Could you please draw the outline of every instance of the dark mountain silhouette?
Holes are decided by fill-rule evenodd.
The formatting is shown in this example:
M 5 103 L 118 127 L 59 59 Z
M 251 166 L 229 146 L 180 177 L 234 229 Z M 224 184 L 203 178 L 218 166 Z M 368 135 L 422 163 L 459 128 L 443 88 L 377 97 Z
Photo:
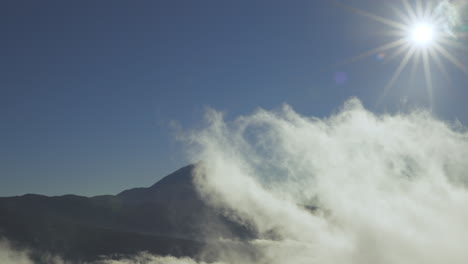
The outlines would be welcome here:
M 192 182 L 194 165 L 188 165 L 167 176 L 149 188 L 136 188 L 124 191 L 116 195 L 108 195 L 89 197 L 70 195 L 49 197 L 40 195 L 29 194 L 21 196 L 0 198 L 0 236 L 9 240 L 14 246 L 31 250 L 33 256 L 38 263 L 43 254 L 59 255 L 69 260 L 80 261 L 96 260 L 100 255 L 129 255 L 143 251 L 147 251 L 153 254 L 196 257 L 209 241 L 212 236 L 241 239 L 252 237 L 252 232 L 245 227 L 231 221 L 200 199 Z

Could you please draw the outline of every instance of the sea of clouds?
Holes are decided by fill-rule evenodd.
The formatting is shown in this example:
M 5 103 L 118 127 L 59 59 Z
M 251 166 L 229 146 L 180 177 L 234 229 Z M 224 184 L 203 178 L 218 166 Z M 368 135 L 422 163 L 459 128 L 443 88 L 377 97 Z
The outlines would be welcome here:
M 351 99 L 335 114 L 324 118 L 302 116 L 286 105 L 278 111 L 259 110 L 252 114 L 225 121 L 222 113 L 212 110 L 207 110 L 206 123 L 200 129 L 186 132 L 181 135 L 193 160 L 201 160 L 196 169 L 195 182 L 201 196 L 213 206 L 225 212 L 227 216 L 256 230 L 259 238 L 248 243 L 246 247 L 232 246 L 215 247 L 206 249 L 220 251 L 219 263 L 249 264 L 253 263 L 290 264 L 315 263 L 325 264 L 448 263 L 468 263 L 468 131 L 459 124 L 440 121 L 427 111 L 417 110 L 408 113 L 386 114 L 375 114 L 365 109 L 357 99 Z M 185 264 L 203 263 L 195 260 L 153 256 L 143 253 L 133 258 L 121 260 L 102 260 L 102 264 L 152 263 Z M 0 263 L 30 264 L 27 253 L 13 251 L 4 241 L 0 246 Z M 55 264 L 67 263 L 56 258 Z M 231 241 L 233 245 L 243 242 Z

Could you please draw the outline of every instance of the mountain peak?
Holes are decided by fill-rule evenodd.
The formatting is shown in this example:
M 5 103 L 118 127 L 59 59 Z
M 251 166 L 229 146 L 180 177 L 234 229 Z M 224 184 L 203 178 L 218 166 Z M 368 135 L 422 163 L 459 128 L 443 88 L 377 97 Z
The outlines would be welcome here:
M 172 200 L 172 198 L 176 199 L 198 199 L 193 181 L 193 170 L 196 165 L 191 164 L 180 169 L 166 176 L 151 186 L 146 188 L 135 188 L 123 191 L 117 195 L 125 201 L 133 203 L 137 202 L 140 203 L 154 202 Z
M 150 189 L 157 188 L 161 185 L 172 184 L 184 184 L 189 183 L 191 184 L 193 177 L 193 171 L 195 167 L 194 163 L 186 166 L 181 168 L 174 172 L 166 176 L 151 186 Z

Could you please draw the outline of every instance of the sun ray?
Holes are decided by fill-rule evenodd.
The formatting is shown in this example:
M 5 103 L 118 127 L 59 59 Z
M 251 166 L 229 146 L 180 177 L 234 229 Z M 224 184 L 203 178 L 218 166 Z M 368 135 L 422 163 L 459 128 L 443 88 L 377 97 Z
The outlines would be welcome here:
M 398 78 L 403 70 L 406 66 L 411 58 L 414 54 L 415 53 L 415 49 L 413 47 L 412 49 L 408 51 L 404 58 L 400 63 L 392 77 L 388 84 L 386 86 L 384 90 L 384 91 L 393 86 L 395 82 Z
M 410 73 L 411 81 L 415 80 L 414 79 L 415 74 L 417 69 L 419 65 L 421 54 L 420 52 L 415 52 L 415 53 L 412 59 L 411 71 Z
M 423 65 L 425 80 L 427 87 L 428 96 L 429 100 L 430 109 L 432 109 L 433 105 L 433 95 L 432 80 L 430 71 L 430 67 L 428 55 L 428 51 L 427 50 L 423 50 L 422 53 Z
M 354 62 L 373 55 L 380 52 L 395 48 L 399 46 L 405 44 L 406 40 L 402 38 L 395 41 L 388 43 L 385 44 L 373 49 L 364 52 L 358 55 L 345 60 L 341 62 L 337 63 L 337 65 L 343 65 L 349 63 Z
M 442 44 L 453 47 L 454 48 L 462 50 L 468 52 L 468 46 L 466 46 L 462 44 L 459 42 L 453 40 L 453 39 L 446 38 L 442 38 L 438 41 Z
M 400 30 L 396 30 L 397 29 L 393 30 L 389 30 L 384 32 L 379 33 L 382 35 L 388 36 L 397 37 L 401 38 L 405 36 L 406 34 Z
M 375 21 L 385 24 L 385 25 L 404 30 L 406 26 L 404 24 L 376 15 L 358 8 L 352 7 L 338 1 L 333 0 L 334 3 L 338 6 L 344 9 L 346 9 L 355 13 L 359 15 L 367 17 L 374 20 Z
M 443 56 L 453 64 L 456 66 L 465 73 L 468 74 L 468 68 L 464 65 L 457 59 L 444 48 L 443 47 L 439 45 L 435 45 L 434 48 Z
M 421 0 L 416 0 L 416 3 L 415 12 L 417 16 L 418 17 L 422 17 L 424 13 L 423 9 L 423 5 Z
M 411 22 L 410 17 L 406 14 L 400 9 L 399 9 L 392 5 L 390 5 L 390 9 L 396 14 L 398 18 L 402 20 L 405 24 L 409 24 Z
M 408 1 L 409 0 L 401 0 L 405 10 L 407 13 L 410 20 L 414 20 L 418 17 L 417 16 L 413 8 Z
M 401 61 L 399 65 L 392 76 L 392 77 L 385 87 L 378 101 L 378 104 L 380 104 L 381 100 L 385 97 L 388 91 L 394 84 L 399 77 L 401 73 L 408 63 L 415 52 L 415 48 L 411 48 L 406 54 L 402 61 Z
M 401 45 L 396 51 L 395 51 L 388 56 L 387 56 L 386 60 L 389 61 L 395 58 L 403 53 L 408 50 L 408 45 L 406 44 Z
M 430 55 L 433 59 L 436 64 L 436 65 L 438 68 L 442 73 L 443 74 L 446 81 L 451 81 L 450 77 L 446 69 L 441 60 L 438 52 L 434 50 L 429 50 Z
M 433 8 L 432 1 L 427 1 L 426 3 L 426 7 L 424 11 L 424 15 L 423 13 L 424 18 L 426 18 L 431 17 L 433 10 Z

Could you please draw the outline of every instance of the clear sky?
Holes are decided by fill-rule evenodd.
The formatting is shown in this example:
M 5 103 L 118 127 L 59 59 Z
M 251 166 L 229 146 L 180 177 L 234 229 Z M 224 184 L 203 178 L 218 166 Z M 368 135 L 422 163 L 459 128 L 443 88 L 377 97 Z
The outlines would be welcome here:
M 250 113 L 257 108 L 276 109 L 286 102 L 302 114 L 322 117 L 335 112 L 345 100 L 353 96 L 358 97 L 373 113 L 405 111 L 416 106 L 430 107 L 422 69 L 406 70 L 380 101 L 384 89 L 401 60 L 401 56 L 389 60 L 387 53 L 380 56 L 378 52 L 362 59 L 346 63 L 340 62 L 393 40 L 393 36 L 386 34 L 388 26 L 324 0 L 258 1 L 199 0 L 143 0 L 139 1 L 101 0 L 62 1 L 6 0 L 0 2 L 0 196 L 34 193 L 53 195 L 72 193 L 84 195 L 113 194 L 127 188 L 151 185 L 163 176 L 186 164 L 182 146 L 174 140 L 174 133 L 169 124 L 175 121 L 187 130 L 202 121 L 204 109 L 210 107 L 227 112 L 227 119 Z M 432 111 L 436 116 L 449 121 L 459 120 L 464 125 L 468 125 L 468 75 L 443 58 L 447 75 L 432 67 L 433 96 Z M 399 20 L 387 3 L 392 2 L 398 7 L 399 1 L 354 0 L 345 3 L 387 18 Z M 453 53 L 460 61 L 466 64 L 468 51 Z

